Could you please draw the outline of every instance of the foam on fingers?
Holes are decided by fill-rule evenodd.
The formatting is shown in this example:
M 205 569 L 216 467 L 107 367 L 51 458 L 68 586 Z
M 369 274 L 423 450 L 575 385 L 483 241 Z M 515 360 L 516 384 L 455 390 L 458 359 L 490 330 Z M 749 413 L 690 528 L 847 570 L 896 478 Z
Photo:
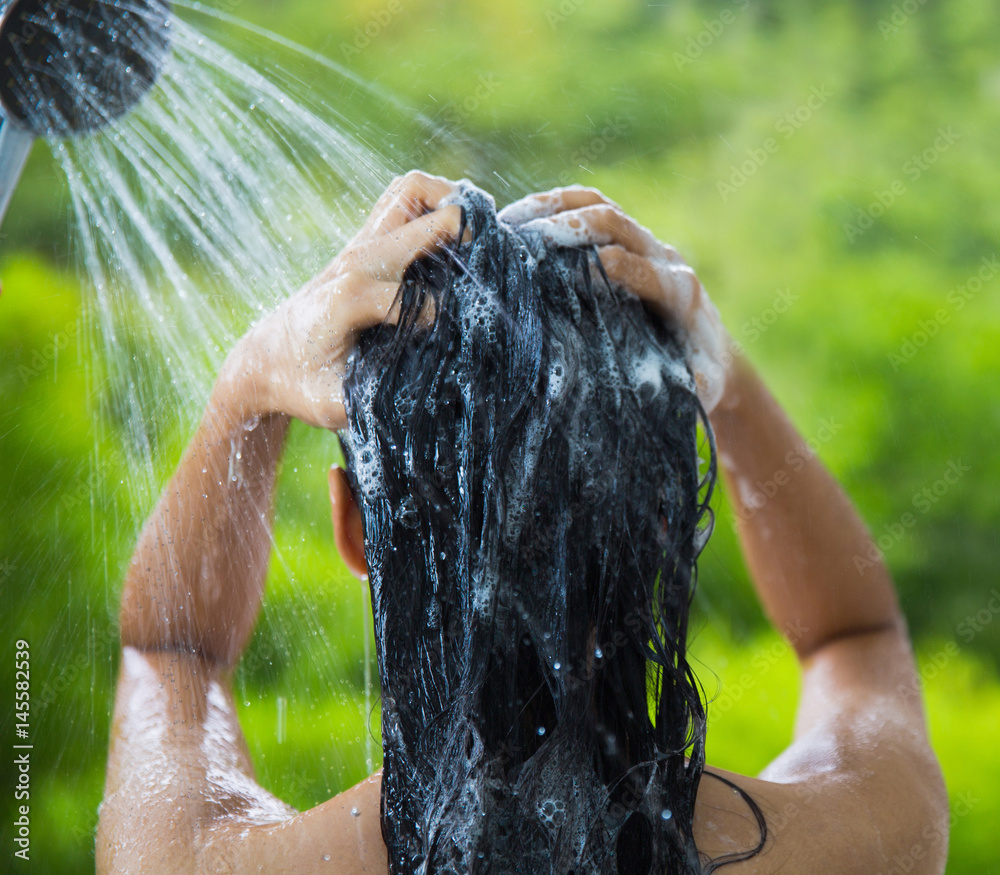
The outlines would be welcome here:
M 499 212 L 498 219 L 510 225 L 520 225 L 535 219 L 550 216 L 561 212 L 599 204 L 614 206 L 612 202 L 596 189 L 579 186 L 573 186 L 530 195 L 509 205 Z
M 616 244 L 631 252 L 651 257 L 667 257 L 666 250 L 647 229 L 636 223 L 614 206 L 604 203 L 566 211 L 554 215 L 531 220 L 523 226 L 524 230 L 538 233 L 551 244 L 570 247 L 602 246 Z
M 677 326 L 687 359 L 694 373 L 699 397 L 708 413 L 721 401 L 725 385 L 728 336 L 717 310 L 691 268 L 678 258 L 672 262 L 666 256 L 643 258 L 615 244 L 603 248 L 598 252 L 610 280 L 635 293 L 656 312 Z

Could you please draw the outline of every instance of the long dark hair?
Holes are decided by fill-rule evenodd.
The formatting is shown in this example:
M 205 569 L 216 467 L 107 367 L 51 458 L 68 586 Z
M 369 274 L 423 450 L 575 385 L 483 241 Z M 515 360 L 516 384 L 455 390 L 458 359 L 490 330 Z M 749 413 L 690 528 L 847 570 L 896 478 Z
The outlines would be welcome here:
M 472 242 L 411 265 L 400 288 L 400 319 L 365 335 L 350 363 L 345 385 L 350 426 L 342 441 L 363 513 L 382 694 L 382 829 L 393 873 L 700 873 L 692 827 L 696 794 L 704 766 L 705 706 L 686 655 L 688 614 L 696 578 L 695 561 L 711 525 L 706 503 L 716 474 L 710 432 L 708 471 L 700 477 L 696 435 L 701 409 L 678 343 L 668 328 L 629 294 L 609 284 L 591 250 L 555 247 L 498 221 L 492 199 L 468 185 L 459 199 Z

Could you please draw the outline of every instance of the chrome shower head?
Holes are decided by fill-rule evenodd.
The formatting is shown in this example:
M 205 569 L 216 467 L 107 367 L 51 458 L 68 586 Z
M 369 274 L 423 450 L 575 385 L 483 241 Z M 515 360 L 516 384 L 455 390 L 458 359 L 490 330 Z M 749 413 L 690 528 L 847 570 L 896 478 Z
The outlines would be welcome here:
M 168 0 L 14 0 L 6 5 L 0 0 L 0 222 L 4 215 L 35 137 L 62 137 L 89 133 L 127 113 L 153 85 L 169 49 L 170 6 Z
M 154 83 L 169 47 L 169 4 L 164 0 L 13 0 L 0 19 L 0 101 L 5 115 L 38 136 L 64 136 L 88 133 L 127 113 Z

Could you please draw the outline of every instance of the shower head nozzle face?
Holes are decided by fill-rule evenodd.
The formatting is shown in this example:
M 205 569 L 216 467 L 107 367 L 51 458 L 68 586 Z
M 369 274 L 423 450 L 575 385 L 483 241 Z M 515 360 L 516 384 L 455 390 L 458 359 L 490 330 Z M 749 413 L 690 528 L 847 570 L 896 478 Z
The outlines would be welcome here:
M 128 112 L 152 86 L 169 49 L 170 8 L 168 0 L 13 0 L 0 20 L 0 101 L 6 113 L 38 136 L 55 137 L 90 133 Z

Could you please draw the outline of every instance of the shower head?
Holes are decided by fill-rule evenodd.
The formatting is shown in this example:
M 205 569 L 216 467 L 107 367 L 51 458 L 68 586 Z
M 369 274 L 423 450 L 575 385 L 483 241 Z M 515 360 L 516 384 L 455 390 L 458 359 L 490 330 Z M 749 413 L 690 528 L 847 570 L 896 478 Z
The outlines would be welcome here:
M 89 133 L 127 113 L 153 85 L 169 49 L 170 0 L 12 0 L 8 4 L 0 0 L 0 222 L 5 212 L 35 137 L 62 137 Z
M 36 136 L 66 136 L 91 132 L 128 112 L 153 84 L 169 48 L 169 4 L 164 0 L 13 0 L 4 12 L 0 24 L 0 103 L 7 118 L 20 124 Z

